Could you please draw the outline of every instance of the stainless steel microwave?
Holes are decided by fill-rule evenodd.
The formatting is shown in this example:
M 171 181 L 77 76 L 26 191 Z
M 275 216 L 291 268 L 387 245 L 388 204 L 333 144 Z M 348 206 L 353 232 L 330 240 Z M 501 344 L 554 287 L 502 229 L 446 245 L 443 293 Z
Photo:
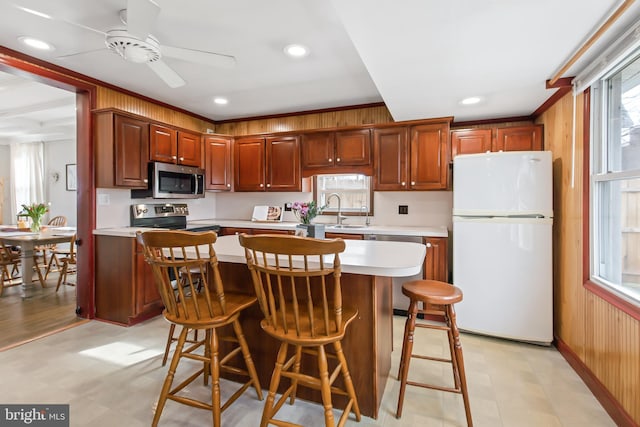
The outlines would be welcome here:
M 150 197 L 160 199 L 176 199 L 199 198 L 204 198 L 205 171 L 199 168 L 165 163 L 153 162 L 149 164 L 149 189 L 131 190 L 131 194 L 132 198 L 145 198 Z

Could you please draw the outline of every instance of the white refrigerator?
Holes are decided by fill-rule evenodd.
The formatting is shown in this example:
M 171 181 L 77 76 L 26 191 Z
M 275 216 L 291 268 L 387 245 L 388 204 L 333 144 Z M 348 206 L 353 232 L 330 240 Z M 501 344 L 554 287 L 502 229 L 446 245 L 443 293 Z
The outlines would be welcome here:
M 551 343 L 553 336 L 552 243 L 552 157 L 549 151 L 521 151 L 463 155 L 454 157 L 453 182 L 453 283 L 463 291 L 463 300 L 456 305 L 457 323 L 461 330 L 497 337 L 546 345 Z

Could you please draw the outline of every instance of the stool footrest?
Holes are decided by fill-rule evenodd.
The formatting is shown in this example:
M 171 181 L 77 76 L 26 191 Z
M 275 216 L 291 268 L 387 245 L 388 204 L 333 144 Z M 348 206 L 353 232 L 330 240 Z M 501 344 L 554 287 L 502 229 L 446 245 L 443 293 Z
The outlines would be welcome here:
M 460 388 L 456 388 L 446 387 L 434 385 L 425 384 L 411 381 L 407 381 L 406 384 L 409 385 L 416 386 L 424 388 L 433 389 L 441 391 L 456 393 L 461 394 L 462 392 Z
M 418 355 L 413 354 L 409 356 L 413 357 L 411 358 L 416 358 L 426 360 L 441 362 L 449 363 L 453 363 L 452 359 L 442 358 L 430 356 Z

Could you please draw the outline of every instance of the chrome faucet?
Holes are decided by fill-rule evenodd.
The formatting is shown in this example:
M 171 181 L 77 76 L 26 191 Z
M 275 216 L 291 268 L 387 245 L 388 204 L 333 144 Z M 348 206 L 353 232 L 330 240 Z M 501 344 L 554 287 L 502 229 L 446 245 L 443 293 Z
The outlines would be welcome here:
M 362 206 L 360 210 L 365 212 L 365 226 L 370 226 L 370 220 L 368 212 L 368 210 L 367 206 Z
M 327 198 L 327 204 L 329 204 L 330 200 L 332 197 L 336 197 L 338 200 L 338 206 L 337 219 L 336 224 L 341 226 L 342 222 L 343 218 L 344 218 L 341 213 L 341 199 L 338 193 L 331 193 Z

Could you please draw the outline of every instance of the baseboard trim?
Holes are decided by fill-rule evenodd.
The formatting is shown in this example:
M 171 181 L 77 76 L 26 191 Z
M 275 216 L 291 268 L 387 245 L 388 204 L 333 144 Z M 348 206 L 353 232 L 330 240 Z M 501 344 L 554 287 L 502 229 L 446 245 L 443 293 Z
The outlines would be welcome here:
M 566 343 L 556 336 L 555 338 L 557 349 L 584 382 L 616 424 L 621 427 L 640 427 L 625 410 L 604 385 L 582 361 L 578 356 Z

